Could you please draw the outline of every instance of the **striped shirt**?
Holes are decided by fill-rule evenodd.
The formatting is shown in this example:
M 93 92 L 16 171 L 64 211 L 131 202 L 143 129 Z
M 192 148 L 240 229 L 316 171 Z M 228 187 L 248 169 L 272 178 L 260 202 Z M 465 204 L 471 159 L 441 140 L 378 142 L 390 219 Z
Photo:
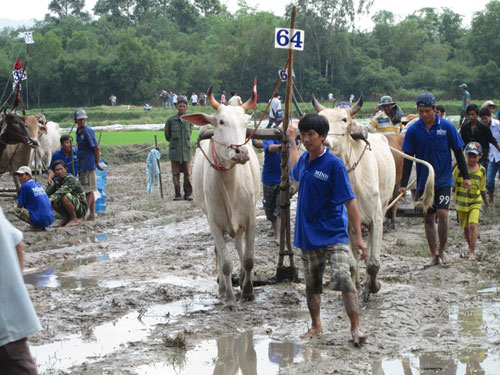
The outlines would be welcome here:
M 486 190 L 486 172 L 485 167 L 481 166 L 476 172 L 468 171 L 471 179 L 472 185 L 470 190 L 467 192 L 463 185 L 463 178 L 460 174 L 458 167 L 454 167 L 453 176 L 455 183 L 455 203 L 457 211 L 468 212 L 474 209 L 480 209 L 482 204 L 482 198 L 481 194 Z
M 384 111 L 379 111 L 371 120 L 369 124 L 369 128 L 374 132 L 379 132 L 387 134 L 396 134 L 400 133 L 401 124 L 393 125 L 391 120 Z

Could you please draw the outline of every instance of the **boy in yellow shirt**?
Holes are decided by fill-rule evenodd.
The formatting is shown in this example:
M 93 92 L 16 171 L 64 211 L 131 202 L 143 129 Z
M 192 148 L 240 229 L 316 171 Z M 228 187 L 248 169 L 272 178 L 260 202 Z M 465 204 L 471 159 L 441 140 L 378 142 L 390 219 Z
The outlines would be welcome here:
M 465 149 L 467 168 L 472 184 L 471 188 L 468 191 L 463 185 L 463 178 L 460 174 L 458 167 L 454 167 L 453 178 L 455 182 L 455 203 L 459 221 L 464 231 L 464 235 L 469 247 L 469 260 L 476 260 L 475 250 L 478 234 L 478 224 L 481 205 L 484 200 L 486 208 L 488 203 L 486 196 L 486 169 L 478 163 L 482 156 L 482 146 L 477 142 L 471 142 L 466 145 Z

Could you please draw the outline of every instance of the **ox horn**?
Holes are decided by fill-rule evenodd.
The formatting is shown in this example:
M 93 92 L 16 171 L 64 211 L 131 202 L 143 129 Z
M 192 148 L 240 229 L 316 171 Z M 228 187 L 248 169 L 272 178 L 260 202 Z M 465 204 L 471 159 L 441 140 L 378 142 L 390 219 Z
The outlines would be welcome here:
M 313 93 L 312 95 L 312 103 L 317 113 L 318 112 L 319 112 L 325 109 L 327 109 L 319 103 L 315 97 Z
M 244 103 L 241 106 L 244 110 L 245 113 L 250 109 L 252 108 L 255 101 L 255 94 L 252 90 L 252 96 Z
M 358 113 L 361 108 L 363 104 L 363 96 L 361 92 L 359 99 L 358 100 L 355 104 L 351 109 L 351 116 L 355 116 Z
M 212 86 L 210 86 L 207 93 L 207 97 L 209 102 L 213 109 L 214 109 L 217 111 L 220 105 L 220 103 L 216 101 L 212 94 Z

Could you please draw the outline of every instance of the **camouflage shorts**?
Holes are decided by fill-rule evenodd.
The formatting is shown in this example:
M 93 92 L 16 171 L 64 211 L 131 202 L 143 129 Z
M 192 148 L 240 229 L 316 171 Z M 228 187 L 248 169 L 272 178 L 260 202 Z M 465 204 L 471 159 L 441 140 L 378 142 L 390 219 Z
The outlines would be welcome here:
M 15 204 L 14 211 L 15 216 L 16 216 L 23 221 L 31 225 L 32 225 L 32 223 L 30 219 L 30 215 L 29 211 L 25 208 L 16 206 Z
M 271 221 L 279 217 L 280 215 L 280 184 L 276 185 L 263 185 L 263 204 L 267 219 Z
M 345 244 L 334 244 L 322 248 L 311 250 L 302 250 L 302 258 L 304 267 L 306 288 L 306 293 L 311 294 L 321 294 L 323 290 L 322 287 L 324 273 L 327 261 L 330 263 L 330 281 L 329 288 L 336 291 L 357 292 L 354 284 L 351 278 L 350 269 L 350 263 L 349 246 Z
M 78 218 L 82 218 L 86 215 L 87 209 L 87 205 L 82 203 L 78 198 L 70 193 L 66 193 L 65 195 L 72 204 L 74 206 L 77 217 Z M 64 206 L 61 200 L 62 196 L 58 198 L 53 200 L 52 203 L 59 208 L 63 210 L 65 210 Z

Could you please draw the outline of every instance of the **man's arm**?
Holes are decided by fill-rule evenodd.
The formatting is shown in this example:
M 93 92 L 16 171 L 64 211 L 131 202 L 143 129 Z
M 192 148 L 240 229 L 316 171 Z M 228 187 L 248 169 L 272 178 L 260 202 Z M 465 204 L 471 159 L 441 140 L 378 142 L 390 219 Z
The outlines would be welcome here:
M 349 224 L 354 232 L 354 247 L 353 251 L 356 251 L 359 256 L 361 260 L 364 260 L 367 254 L 367 246 L 362 237 L 361 225 L 360 216 L 358 208 L 356 198 L 345 202 L 345 206 L 346 206 Z
M 25 245 L 23 241 L 20 241 L 16 246 L 16 251 L 18 258 L 20 267 L 22 273 L 24 270 L 24 251 Z
M 269 152 L 276 153 L 281 151 L 282 144 L 270 144 L 267 149 Z
M 298 129 L 290 126 L 287 129 L 287 136 L 289 144 L 289 167 L 292 171 L 300 157 L 298 149 L 298 147 L 295 141 L 298 136 Z
M 402 176 L 400 183 L 399 193 L 406 193 L 408 181 L 411 174 L 411 172 L 413 165 L 413 161 L 408 159 L 404 159 L 403 163 L 403 167 Z
M 101 164 L 100 166 L 100 146 L 98 145 L 93 148 L 93 149 L 95 161 L 97 169 L 98 169 L 102 171 L 105 169 Z
M 164 131 L 165 139 L 169 142 L 170 142 L 171 136 L 171 130 L 170 125 L 168 119 L 165 125 Z

